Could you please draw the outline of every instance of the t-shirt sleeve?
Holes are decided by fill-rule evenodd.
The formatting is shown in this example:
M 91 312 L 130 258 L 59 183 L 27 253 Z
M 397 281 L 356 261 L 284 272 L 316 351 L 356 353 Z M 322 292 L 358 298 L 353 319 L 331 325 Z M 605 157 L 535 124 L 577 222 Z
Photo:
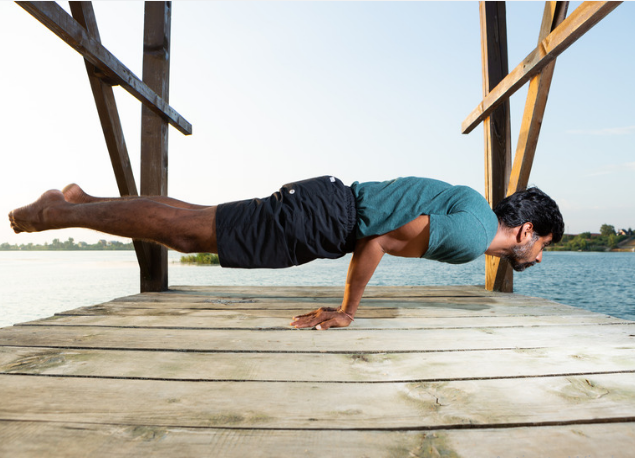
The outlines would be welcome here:
M 490 242 L 487 232 L 482 223 L 472 214 L 466 211 L 462 211 L 445 215 L 430 215 L 430 237 L 428 250 L 423 257 L 427 259 L 456 264 L 469 262 L 481 256 L 487 249 Z

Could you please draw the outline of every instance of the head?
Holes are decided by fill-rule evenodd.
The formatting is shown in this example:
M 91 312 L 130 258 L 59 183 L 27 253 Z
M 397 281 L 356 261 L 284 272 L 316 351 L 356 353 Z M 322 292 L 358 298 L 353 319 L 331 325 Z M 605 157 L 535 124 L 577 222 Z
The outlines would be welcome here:
M 517 192 L 501 201 L 494 210 L 502 227 L 507 230 L 514 231 L 517 238 L 517 245 L 513 247 L 510 253 L 503 257 L 509 260 L 515 270 L 521 271 L 541 260 L 543 247 L 551 243 L 561 241 L 564 230 L 564 222 L 557 204 L 547 195 L 535 186 L 524 191 Z

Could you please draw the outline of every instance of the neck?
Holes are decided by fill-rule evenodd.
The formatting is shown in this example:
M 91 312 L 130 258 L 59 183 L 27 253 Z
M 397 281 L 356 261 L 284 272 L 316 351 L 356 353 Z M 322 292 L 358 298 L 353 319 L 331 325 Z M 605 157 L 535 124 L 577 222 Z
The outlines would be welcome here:
M 499 257 L 503 256 L 509 253 L 517 241 L 515 232 L 512 228 L 508 228 L 500 223 L 499 223 L 496 235 L 495 236 L 485 253 L 486 254 Z

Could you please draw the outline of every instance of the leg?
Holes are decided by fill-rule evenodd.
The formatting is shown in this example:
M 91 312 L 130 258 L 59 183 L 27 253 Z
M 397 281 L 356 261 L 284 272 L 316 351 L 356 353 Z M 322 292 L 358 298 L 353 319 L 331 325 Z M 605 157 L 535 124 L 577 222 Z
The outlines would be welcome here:
M 109 198 L 97 197 L 89 195 L 77 184 L 73 183 L 65 187 L 62 192 L 66 201 L 72 203 L 87 203 L 106 202 L 118 200 L 128 200 L 137 199 L 141 197 L 178 208 L 193 209 L 202 209 L 210 207 L 208 206 L 198 205 L 192 204 L 168 197 L 160 196 L 128 196 L 113 198 Z
M 217 253 L 216 228 L 216 207 L 212 206 L 193 209 L 176 207 L 145 197 L 108 200 L 89 203 L 75 203 L 67 202 L 63 193 L 54 189 L 45 193 L 33 203 L 9 213 L 9 219 L 15 232 L 37 232 L 46 230 L 76 227 L 87 228 L 114 235 L 159 243 L 181 252 L 206 252 Z

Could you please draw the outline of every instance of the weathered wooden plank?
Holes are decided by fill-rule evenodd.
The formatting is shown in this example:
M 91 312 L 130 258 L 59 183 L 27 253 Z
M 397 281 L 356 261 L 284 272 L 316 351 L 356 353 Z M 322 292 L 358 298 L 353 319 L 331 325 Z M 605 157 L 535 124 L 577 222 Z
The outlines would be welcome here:
M 75 21 L 70 15 L 54 2 L 47 1 L 37 2 L 19 1 L 19 5 L 79 53 L 87 60 L 97 67 L 112 81 L 120 85 L 143 104 L 161 116 L 183 134 L 188 135 L 192 133 L 192 126 L 164 100 L 147 86 L 112 54 L 97 41 L 88 35 L 84 28 Z
M 635 423 L 624 423 L 471 430 L 399 431 L 328 431 L 284 430 L 276 431 L 255 429 L 231 430 L 208 428 L 196 428 L 114 425 L 97 425 L 86 423 L 55 423 L 0 421 L 0 455 L 30 458 L 45 458 L 57 456 L 56 451 L 63 450 L 66 457 L 85 456 L 98 457 L 131 456 L 173 457 L 178 456 L 219 456 L 230 458 L 284 456 L 322 457 L 326 456 L 401 457 L 420 457 L 436 456 L 485 458 L 515 456 L 544 456 L 559 458 L 607 456 L 624 456 L 624 450 L 630 450 L 635 439 Z M 335 454 L 328 444 L 337 444 Z
M 182 295 L 199 295 L 240 294 L 254 295 L 258 297 L 279 296 L 290 296 L 341 297 L 345 286 L 224 286 L 194 286 L 178 285 L 171 287 L 170 291 L 154 296 L 163 297 L 173 294 Z M 365 290 L 365 297 L 422 297 L 434 296 L 457 297 L 471 296 L 480 297 L 494 297 L 501 296 L 501 294 L 485 290 L 483 286 L 461 285 L 445 285 L 443 286 L 368 286 Z
M 234 311 L 208 310 L 206 314 L 194 316 L 161 313 L 154 315 L 139 314 L 133 315 L 96 315 L 78 316 L 61 315 L 20 324 L 24 326 L 94 326 L 134 328 L 165 328 L 174 327 L 184 329 L 250 329 L 254 330 L 288 328 L 293 315 L 287 311 L 277 310 L 265 317 L 262 313 L 249 313 L 250 311 Z M 355 319 L 358 326 L 368 329 L 405 329 L 467 328 L 500 327 L 518 327 L 520 332 L 523 328 L 532 328 L 538 326 L 556 326 L 614 324 L 627 323 L 629 321 L 604 315 L 595 314 L 568 316 L 510 316 L 452 317 L 421 317 L 403 316 L 383 317 L 371 310 L 365 313 L 359 313 Z
M 591 374 L 605 372 L 635 371 L 634 349 L 604 345 L 596 348 L 575 347 L 482 351 L 411 353 L 351 354 L 213 353 L 161 352 L 114 350 L 76 350 L 20 347 L 0 347 L 0 373 L 58 375 L 84 377 L 136 378 L 162 380 L 311 382 L 372 382 L 376 383 L 397 382 L 433 381 Z
M 311 330 L 210 330 L 78 327 L 56 326 L 18 326 L 0 329 L 0 346 L 36 346 L 74 348 L 137 349 L 192 351 L 249 352 L 407 352 L 550 347 L 565 345 L 572 346 L 607 344 L 612 345 L 622 344 L 629 347 L 635 346 L 635 324 L 599 326 L 534 327 L 530 332 L 519 332 L 517 328 L 493 328 L 402 330 L 365 330 L 355 323 L 351 327 L 323 332 Z
M 513 70 L 482 101 L 462 123 L 462 133 L 466 134 L 471 132 L 476 126 L 486 118 L 502 103 L 520 88 L 532 77 L 538 73 L 608 14 L 623 2 L 599 2 L 587 1 L 581 5 L 568 17 L 546 38 Z
M 320 303 L 341 303 L 342 294 L 322 292 L 318 289 L 308 289 L 286 293 L 282 291 L 270 291 L 265 288 L 252 287 L 251 289 L 240 292 L 219 291 L 204 293 L 193 293 L 169 291 L 162 293 L 147 293 L 118 298 L 108 302 L 109 303 L 193 303 L 232 303 L 236 304 L 281 302 Z M 435 295 L 417 295 L 415 291 L 412 295 L 375 294 L 371 291 L 368 295 L 364 296 L 362 300 L 366 303 L 373 304 L 384 302 L 400 303 L 433 302 L 456 303 L 507 304 L 559 304 L 545 299 L 518 295 L 500 294 L 495 294 L 479 296 L 475 295 L 461 295 L 453 296 L 442 291 Z
M 151 307 L 172 306 L 178 308 L 180 303 L 183 307 L 232 307 L 259 308 L 266 309 L 270 307 L 282 307 L 287 308 L 295 306 L 301 306 L 341 304 L 342 297 L 312 297 L 309 293 L 306 297 L 296 296 L 283 297 L 285 296 L 258 297 L 254 295 L 216 296 L 169 296 L 158 299 L 151 297 L 131 297 L 117 299 L 98 305 L 120 307 Z M 443 304 L 447 306 L 455 304 L 459 306 L 476 305 L 480 306 L 495 305 L 523 305 L 552 306 L 558 303 L 547 301 L 529 301 L 518 298 L 510 298 L 510 300 L 501 300 L 497 298 L 479 297 L 462 297 L 455 298 L 438 296 L 425 298 L 414 297 L 410 298 L 362 298 L 363 303 L 373 307 L 389 306 L 398 307 L 402 304 L 406 307 L 426 306 L 430 304 Z
M 285 302 L 276 300 L 269 302 L 251 300 L 243 302 L 230 301 L 188 302 L 181 303 L 169 302 L 114 302 L 84 307 L 58 313 L 57 316 L 120 315 L 124 316 L 147 315 L 175 315 L 208 316 L 215 311 L 225 311 L 256 316 L 289 317 L 323 306 L 337 307 L 341 301 L 324 299 L 317 301 L 312 300 L 304 301 L 300 299 Z M 550 302 L 541 303 L 533 302 L 528 304 L 521 302 L 511 305 L 483 302 L 437 302 L 374 300 L 364 300 L 357 313 L 357 317 L 368 318 L 425 317 L 469 317 L 476 318 L 484 316 L 547 316 L 562 315 L 573 316 L 590 314 L 586 310 L 573 307 L 560 305 Z
M 635 421 L 635 373 L 580 376 L 467 381 L 372 384 L 313 383 L 221 382 L 184 382 L 0 375 L 3 401 L 0 405 L 0 418 L 7 420 L 105 423 L 135 425 L 244 428 L 368 429 L 457 428 L 479 426 L 525 426 L 574 422 Z

